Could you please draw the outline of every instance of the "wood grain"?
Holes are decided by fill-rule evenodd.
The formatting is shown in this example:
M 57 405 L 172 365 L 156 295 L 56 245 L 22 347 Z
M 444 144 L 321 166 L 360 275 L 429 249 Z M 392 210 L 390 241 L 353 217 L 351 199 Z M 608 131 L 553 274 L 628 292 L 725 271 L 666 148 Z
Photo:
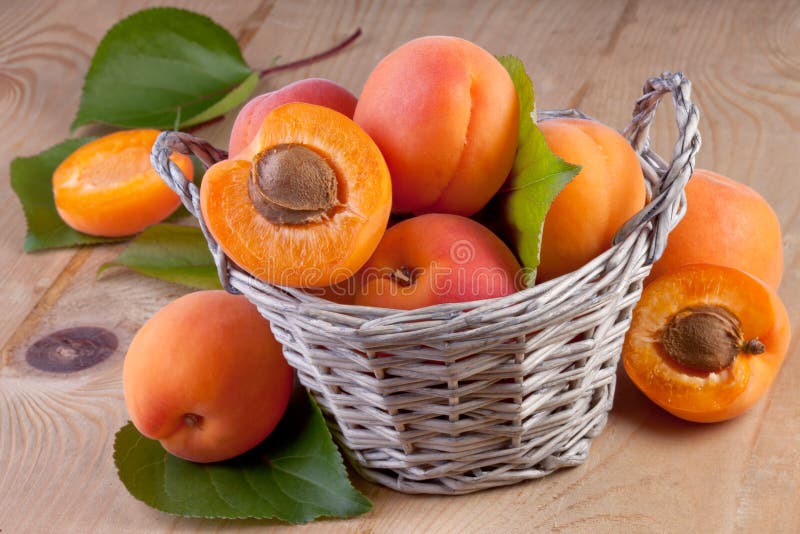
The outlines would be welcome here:
M 245 58 L 254 67 L 267 67 L 278 55 L 284 62 L 324 49 L 361 26 L 365 33 L 352 49 L 316 65 L 267 77 L 257 85 L 260 93 L 310 75 L 333 78 L 357 93 L 376 61 L 404 41 L 423 34 L 453 34 L 471 39 L 495 53 L 513 53 L 523 58 L 535 81 L 539 108 L 576 107 L 616 127 L 624 127 L 645 78 L 665 70 L 682 70 L 693 80 L 695 100 L 701 108 L 703 141 L 698 163 L 751 185 L 773 204 L 784 229 L 785 275 L 780 291 L 797 331 L 800 323 L 800 193 L 795 183 L 800 161 L 800 5 L 796 2 L 606 0 L 592 3 L 579 1 L 303 2 L 272 0 L 233 3 L 170 1 L 207 14 L 228 28 L 243 46 Z M 1 299 L 0 342 L 0 532 L 137 532 L 290 529 L 277 523 L 187 520 L 158 513 L 129 496 L 117 479 L 110 454 L 115 430 L 126 420 L 119 373 L 125 349 L 136 329 L 159 307 L 184 292 L 175 286 L 116 271 L 96 281 L 95 269 L 120 251 L 120 246 L 23 254 L 24 219 L 8 184 L 8 164 L 15 156 L 34 154 L 68 136 L 83 77 L 97 42 L 115 21 L 156 1 L 4 1 L 0 7 L 0 226 Z M 529 532 L 534 531 L 635 532 L 798 532 L 800 525 L 800 349 L 796 335 L 782 371 L 769 395 L 747 414 L 729 423 L 706 426 L 680 422 L 651 405 L 621 373 L 614 407 L 607 429 L 595 442 L 586 464 L 534 482 L 460 497 L 429 497 L 402 495 L 357 479 L 355 483 L 375 502 L 372 513 L 346 521 L 324 521 L 291 530 L 322 532 Z M 120 336 L 120 347 L 110 359 L 79 373 L 60 375 L 36 371 L 24 362 L 24 351 L 36 339 L 54 330 L 77 325 L 105 326 Z M 669 155 L 674 131 L 666 105 L 651 132 L 660 153 Z M 233 121 L 233 114 L 198 133 L 223 146 Z

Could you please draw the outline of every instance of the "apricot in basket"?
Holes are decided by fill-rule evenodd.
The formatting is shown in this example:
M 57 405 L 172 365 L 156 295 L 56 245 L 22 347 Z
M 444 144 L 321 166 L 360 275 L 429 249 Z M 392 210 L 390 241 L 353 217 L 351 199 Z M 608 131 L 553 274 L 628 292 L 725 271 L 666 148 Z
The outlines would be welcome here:
M 322 287 L 337 283 L 353 275 L 370 257 L 386 228 L 391 207 L 391 184 L 387 166 L 377 146 L 363 130 L 346 116 L 325 107 L 304 103 L 288 103 L 267 114 L 257 135 L 250 144 L 232 159 L 219 162 L 208 169 L 201 185 L 201 210 L 208 228 L 226 254 L 241 267 L 257 278 L 273 284 L 298 287 Z
M 426 214 L 399 222 L 387 230 L 376 251 L 356 277 L 355 304 L 400 309 L 413 309 L 441 303 L 464 302 L 506 296 L 520 289 L 523 284 L 519 264 L 513 254 L 503 242 L 487 228 L 468 218 L 451 214 Z
M 571 118 L 555 118 L 537 123 L 549 147 L 556 155 L 571 163 L 581 165 L 581 170 L 554 200 L 546 216 L 541 239 L 540 263 L 537 269 L 537 281 L 545 281 L 576 270 L 610 247 L 614 235 L 624 223 L 645 205 L 646 189 L 642 170 L 635 152 L 622 135 L 612 128 L 597 121 Z
M 381 60 L 367 79 L 355 110 L 354 120 L 369 133 L 383 152 L 391 172 L 395 213 L 450 213 L 469 216 L 480 210 L 501 187 L 513 164 L 517 143 L 519 119 L 519 103 L 517 94 L 508 72 L 492 54 L 475 44 L 460 38 L 445 36 L 431 36 L 415 39 L 401 46 Z

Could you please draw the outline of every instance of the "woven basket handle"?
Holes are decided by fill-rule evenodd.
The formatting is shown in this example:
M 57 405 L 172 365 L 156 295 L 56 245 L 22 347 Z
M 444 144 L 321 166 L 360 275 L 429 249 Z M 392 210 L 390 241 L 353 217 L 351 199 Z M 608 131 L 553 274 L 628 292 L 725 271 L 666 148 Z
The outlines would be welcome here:
M 216 265 L 219 279 L 226 290 L 232 293 L 240 293 L 230 285 L 229 279 L 228 258 L 210 233 L 202 216 L 200 206 L 200 196 L 198 187 L 186 178 L 178 166 L 168 158 L 174 151 L 186 155 L 195 155 L 203 164 L 207 168 L 219 161 L 226 159 L 228 155 L 226 151 L 220 150 L 209 143 L 190 134 L 174 131 L 164 131 L 157 137 L 151 152 L 151 163 L 153 167 L 166 183 L 180 198 L 184 206 L 198 221 Z
M 691 82 L 681 73 L 664 72 L 661 76 L 650 78 L 644 85 L 643 94 L 635 104 L 632 120 L 623 132 L 639 156 L 644 172 L 652 187 L 651 201 L 639 212 L 626 222 L 614 237 L 614 245 L 649 222 L 653 223 L 653 236 L 646 261 L 648 265 L 660 258 L 666 246 L 668 234 L 681 219 L 685 211 L 686 202 L 684 189 L 694 169 L 696 154 L 702 142 L 698 131 L 699 111 L 691 100 Z M 678 135 L 670 162 L 666 163 L 656 154 L 650 150 L 649 130 L 659 103 L 666 94 L 672 94 L 678 130 Z

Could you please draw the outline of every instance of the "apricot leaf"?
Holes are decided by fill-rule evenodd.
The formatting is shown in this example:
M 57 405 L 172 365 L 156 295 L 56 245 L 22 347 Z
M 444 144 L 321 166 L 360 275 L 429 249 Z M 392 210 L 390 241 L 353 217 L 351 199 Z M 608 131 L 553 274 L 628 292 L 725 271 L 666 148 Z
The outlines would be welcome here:
M 72 128 L 96 121 L 123 127 L 173 128 L 177 121 L 179 126 L 194 124 L 223 114 L 244 101 L 255 88 L 258 76 L 244 61 L 238 43 L 228 31 L 205 16 L 186 10 L 174 8 L 152 8 L 137 12 L 114 25 L 99 43 L 85 79 L 80 106 Z
M 55 206 L 52 185 L 52 174 L 61 162 L 76 149 L 94 139 L 90 137 L 70 139 L 52 147 L 35 156 L 15 158 L 11 163 L 10 170 L 12 188 L 20 200 L 27 223 L 27 232 L 23 248 L 27 252 L 45 249 L 114 242 L 121 239 L 92 236 L 81 233 L 68 226 L 60 217 Z
M 535 279 L 535 270 L 539 264 L 542 233 L 545 217 L 554 199 L 579 171 L 581 167 L 566 162 L 554 154 L 549 148 L 542 133 L 535 123 L 535 104 L 533 86 L 521 60 L 513 56 L 503 56 L 498 58 L 509 73 L 517 90 L 520 104 L 520 120 L 518 146 L 512 171 L 498 196 L 509 237 L 524 268 L 530 273 L 528 283 L 532 286 Z
M 278 427 L 262 444 L 249 452 L 230 460 L 209 464 L 197 464 L 174 457 L 165 451 L 159 442 L 143 437 L 130 422 L 121 428 L 115 436 L 114 457 L 120 479 L 134 497 L 161 511 L 191 517 L 242 519 L 247 518 L 273 518 L 292 523 L 305 523 L 320 517 L 351 517 L 371 510 L 370 501 L 350 484 L 344 464 L 316 403 L 302 391 L 294 398 Z
M 220 289 L 221 285 L 218 278 L 215 263 L 200 228 L 173 224 L 158 224 L 147 228 L 131 242 L 123 252 L 112 261 L 104 264 L 98 270 L 98 275 L 112 267 L 126 267 L 143 275 L 200 289 Z

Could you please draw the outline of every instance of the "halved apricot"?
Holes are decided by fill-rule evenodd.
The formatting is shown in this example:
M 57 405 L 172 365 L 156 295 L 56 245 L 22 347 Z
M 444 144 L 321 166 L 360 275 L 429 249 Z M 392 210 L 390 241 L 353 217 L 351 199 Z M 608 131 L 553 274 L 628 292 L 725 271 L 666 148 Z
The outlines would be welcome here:
M 290 103 L 279 107 L 268 114 L 254 140 L 234 158 L 217 163 L 206 172 L 201 188 L 201 209 L 209 230 L 229 257 L 254 276 L 270 283 L 298 287 L 325 287 L 349 278 L 368 260 L 386 229 L 391 208 L 391 185 L 388 168 L 377 146 L 363 130 L 346 116 L 325 107 L 303 103 Z
M 116 132 L 87 143 L 76 150 L 58 166 L 53 175 L 53 186 L 55 205 L 60 216 L 70 227 L 87 234 L 111 237 L 125 236 L 137 233 L 169 216 L 180 204 L 180 199 L 163 181 L 151 166 L 149 153 L 160 131 L 149 129 L 139 129 Z M 193 174 L 193 166 L 190 157 L 176 153 L 170 157 L 190 180 Z
M 655 280 L 646 287 L 633 313 L 631 324 L 624 343 L 622 359 L 627 375 L 647 397 L 670 413 L 687 420 L 699 422 L 717 422 L 737 416 L 753 405 L 771 385 L 785 357 L 790 337 L 790 326 L 786 309 L 774 290 L 759 280 L 740 270 L 716 265 L 695 264 L 682 267 Z

